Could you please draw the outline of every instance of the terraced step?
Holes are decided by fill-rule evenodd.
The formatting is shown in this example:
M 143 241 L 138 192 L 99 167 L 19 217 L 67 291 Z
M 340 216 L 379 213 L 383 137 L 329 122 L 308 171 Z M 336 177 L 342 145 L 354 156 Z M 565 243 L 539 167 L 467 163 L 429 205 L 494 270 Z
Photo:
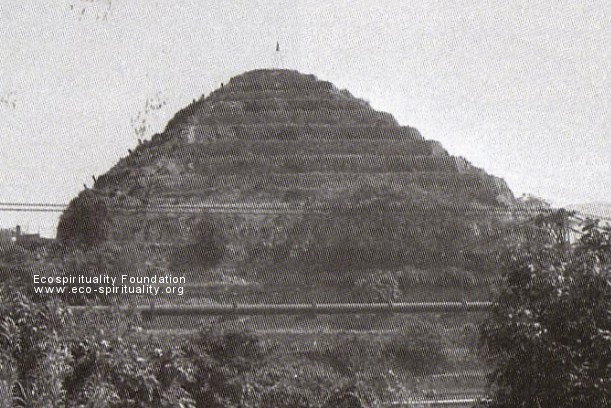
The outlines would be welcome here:
M 315 111 L 324 110 L 342 112 L 357 110 L 369 110 L 373 111 L 373 109 L 363 101 L 356 99 L 331 99 L 325 98 L 316 100 L 308 98 L 297 97 L 286 98 L 269 97 L 265 98 L 246 100 L 234 100 L 230 101 L 226 100 L 210 101 L 201 104 L 197 110 L 197 114 L 240 113 L 255 113 L 277 111 Z
M 241 90 L 234 90 L 223 88 L 222 90 L 218 90 L 210 94 L 206 100 L 210 102 L 219 101 L 243 101 L 260 100 L 273 98 L 282 99 L 295 99 L 319 101 L 322 100 L 335 100 L 358 99 L 351 96 L 348 92 L 335 89 L 326 90 L 318 89 L 301 90 L 287 89 L 245 91 Z
M 297 155 L 316 154 L 320 155 L 347 154 L 396 155 L 447 155 L 447 151 L 436 141 L 422 140 L 409 140 L 405 141 L 391 140 L 352 140 L 320 139 L 315 141 L 303 140 L 257 140 L 253 141 L 223 140 L 218 140 L 195 142 L 191 144 L 165 147 L 174 156 L 189 159 L 204 156 L 224 156 L 233 155 L 237 156 L 258 155 Z
M 214 140 L 298 140 L 316 141 L 333 140 L 382 140 L 423 141 L 422 137 L 416 129 L 405 126 L 373 126 L 369 125 L 353 126 L 334 126 L 307 124 L 303 125 L 289 124 L 256 124 L 254 125 L 197 125 L 185 126 L 174 130 L 176 136 L 188 143 L 193 143 Z
M 219 113 L 197 113 L 187 118 L 187 123 L 192 124 L 246 124 L 269 123 L 279 123 L 304 124 L 308 123 L 319 124 L 348 125 L 355 124 L 398 125 L 395 119 L 390 114 L 383 112 L 379 112 L 364 108 L 359 109 L 340 111 L 328 109 L 321 109 L 313 111 L 291 110 L 266 111 L 257 113 L 247 112 Z
M 255 140 L 221 139 L 202 139 L 195 137 L 188 143 L 181 143 L 182 139 L 178 137 L 171 142 L 152 146 L 140 149 L 121 161 L 121 166 L 117 166 L 108 173 L 100 178 L 100 187 L 110 182 L 110 179 L 119 177 L 122 172 L 129 173 L 131 167 L 144 167 L 164 160 L 167 162 L 171 160 L 187 164 L 199 161 L 206 157 L 219 157 L 236 156 L 234 157 L 292 155 L 296 156 L 311 155 L 359 155 L 403 156 L 407 155 L 422 156 L 432 155 L 437 156 L 448 156 L 447 152 L 437 141 L 421 140 L 414 140 L 320 139 L 314 141 L 306 140 L 269 139 Z
M 491 178 L 483 178 L 476 174 L 450 173 L 445 172 L 429 173 L 416 173 L 397 172 L 393 173 L 330 173 L 244 174 L 222 175 L 197 175 L 191 174 L 154 176 L 155 187 L 167 191 L 196 191 L 216 189 L 261 189 L 322 190 L 326 191 L 365 188 L 374 188 L 382 186 L 397 188 L 403 188 L 407 191 L 414 191 L 414 187 L 423 191 L 431 191 L 455 194 L 466 194 L 473 197 L 487 197 L 495 200 L 497 195 L 505 193 L 506 188 L 499 180 Z M 137 177 L 136 182 L 142 185 L 150 184 L 151 177 Z
M 337 154 L 333 155 L 274 155 L 203 157 L 192 162 L 191 170 L 201 174 L 215 174 L 219 175 L 236 174 L 283 173 L 306 173 L 311 172 L 334 173 L 349 173 L 353 172 L 366 173 L 415 172 L 446 172 L 450 173 L 465 172 L 469 169 L 469 165 L 464 159 L 448 156 L 382 156 L 358 154 Z
M 231 244 L 225 255 L 226 260 L 244 260 L 251 256 L 263 259 L 309 259 L 308 265 L 317 267 L 322 273 L 329 269 L 336 269 L 341 259 L 349 256 L 346 252 L 353 248 L 354 253 L 348 258 L 355 264 L 342 267 L 350 274 L 357 273 L 359 268 L 370 268 L 372 262 L 378 263 L 378 267 L 395 268 L 411 264 L 427 255 L 426 250 L 414 244 L 425 239 L 431 251 L 441 251 L 440 241 L 444 241 L 445 256 L 465 258 L 479 252 L 486 252 L 486 242 L 498 242 L 499 237 L 512 236 L 506 232 L 509 227 L 500 223 L 494 224 L 479 216 L 458 218 L 425 211 L 380 214 L 373 218 L 369 213 L 361 214 L 264 213 L 256 211 L 239 213 L 208 213 L 204 211 L 165 210 L 161 212 L 144 208 L 140 211 L 109 209 L 112 219 L 107 240 L 119 241 L 122 248 L 129 248 L 135 254 L 145 255 L 154 251 L 168 255 L 186 252 L 185 246 L 194 240 L 193 231 L 205 216 Z M 489 277 L 473 273 L 425 274 L 402 274 L 400 281 L 408 300 L 425 300 L 429 296 L 445 300 L 473 299 L 479 287 L 484 292 L 495 282 Z M 298 298 L 306 302 L 313 293 L 319 301 L 332 302 L 337 293 L 351 289 L 333 286 L 342 280 L 340 275 L 289 274 L 285 269 L 275 271 L 267 266 L 264 273 L 271 281 L 276 276 L 283 276 L 283 282 L 299 285 L 310 283 L 320 284 L 329 290 L 315 292 L 316 288 L 302 288 L 296 293 L 294 287 L 282 288 L 267 284 L 265 288 L 231 288 L 232 293 L 256 294 L 262 297 L 290 302 Z M 394 238 L 385 245 L 378 242 L 386 235 Z M 472 291 L 467 295 L 460 295 L 467 287 Z M 438 257 L 437 261 L 443 264 L 444 258 Z
M 314 142 L 307 140 L 195 140 L 190 143 L 181 143 L 178 138 L 169 142 L 150 146 L 140 149 L 121 160 L 120 164 L 98 178 L 95 187 L 99 189 L 124 183 L 136 173 L 152 175 L 156 173 L 168 173 L 184 171 L 209 158 L 217 157 L 221 158 L 232 156 L 234 161 L 241 157 L 262 156 L 292 156 L 321 155 L 325 156 L 342 155 L 346 156 L 357 155 L 404 156 L 408 155 L 419 156 L 449 156 L 437 141 L 421 140 L 351 140 L 321 139 Z M 180 163 L 184 168 L 173 166 L 173 162 Z

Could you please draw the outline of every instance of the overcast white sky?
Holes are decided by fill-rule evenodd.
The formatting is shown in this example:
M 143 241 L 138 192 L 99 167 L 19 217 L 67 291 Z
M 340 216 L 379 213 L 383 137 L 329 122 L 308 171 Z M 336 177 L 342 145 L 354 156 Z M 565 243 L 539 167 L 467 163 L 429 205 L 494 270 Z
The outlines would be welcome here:
M 67 202 L 95 175 L 103 174 L 138 141 L 131 120 L 144 110 L 147 99 L 158 97 L 168 102 L 162 109 L 143 115 L 151 125 L 146 137 L 161 129 L 177 110 L 241 72 L 272 65 L 276 40 L 282 45 L 285 67 L 314 74 L 371 102 L 374 108 L 392 113 L 401 124 L 417 127 L 426 138 L 438 140 L 453 154 L 462 156 L 493 174 L 504 178 L 517 195 L 527 191 L 560 205 L 597 201 L 611 201 L 610 130 L 611 1 L 552 1 L 472 2 L 450 1 L 345 1 L 77 0 L 1 0 L 0 11 L 0 201 Z M 0 226 L 24 225 L 52 236 L 56 216 L 0 213 Z

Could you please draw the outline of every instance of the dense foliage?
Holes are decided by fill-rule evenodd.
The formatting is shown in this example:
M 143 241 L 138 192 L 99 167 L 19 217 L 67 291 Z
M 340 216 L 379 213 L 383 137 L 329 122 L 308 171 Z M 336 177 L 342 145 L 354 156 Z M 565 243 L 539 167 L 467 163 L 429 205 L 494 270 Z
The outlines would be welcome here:
M 108 233 L 108 210 L 105 203 L 100 199 L 91 190 L 85 190 L 76 198 L 71 202 L 68 208 L 62 215 L 58 226 L 57 235 L 60 240 L 83 244 L 87 246 L 93 246 L 105 241 Z
M 491 407 L 530 407 L 534 408 L 583 407 L 602 407 L 611 405 L 611 230 L 591 222 L 582 225 L 579 239 L 572 243 L 568 240 L 567 227 L 561 215 L 539 220 L 540 226 L 546 229 L 550 239 L 516 251 L 506 263 L 506 284 L 489 318 L 483 326 L 482 337 L 495 368 L 491 376 L 490 401 L 485 405 Z
M 213 224 L 203 219 L 192 229 L 190 243 L 176 246 L 170 257 L 170 269 L 173 271 L 183 271 L 195 268 L 201 268 L 205 269 L 216 265 L 223 257 L 225 250 L 224 238 L 222 232 L 217 229 Z
M 134 332 L 116 330 L 106 331 L 97 327 L 75 330 L 64 319 L 65 311 L 56 305 L 33 303 L 19 295 L 19 299 L 3 299 L 0 335 L 0 407 L 122 407 L 154 408 L 161 407 L 202 408 L 251 407 L 304 408 L 345 406 L 355 408 L 369 406 L 375 399 L 372 389 L 322 371 L 314 382 L 312 377 L 302 378 L 297 373 L 310 369 L 308 362 L 291 360 L 277 361 L 277 356 L 261 344 L 259 339 L 247 333 L 205 331 L 169 345 L 155 345 L 155 341 L 144 338 L 137 339 Z M 350 405 L 336 405 L 338 400 Z
M 68 353 L 60 334 L 65 320 L 65 310 L 54 302 L 34 303 L 29 298 L 13 288 L 3 285 L 0 289 L 0 407 L 34 407 L 61 406 L 64 395 L 61 379 L 69 370 Z
M 375 400 L 374 391 L 363 385 L 355 386 L 354 377 L 349 373 L 338 374 L 331 364 L 321 365 L 309 357 L 285 356 L 253 335 L 242 332 L 204 330 L 190 337 L 169 338 L 160 342 L 139 331 L 140 319 L 122 312 L 97 314 L 93 311 L 74 316 L 66 306 L 65 301 L 87 300 L 36 295 L 31 289 L 30 273 L 47 268 L 54 273 L 91 272 L 117 268 L 109 254 L 67 248 L 57 244 L 35 254 L 11 244 L 0 247 L 0 408 L 29 407 L 184 407 L 334 407 L 334 401 L 349 401 L 352 407 L 368 406 Z M 345 352 L 339 359 L 345 360 Z

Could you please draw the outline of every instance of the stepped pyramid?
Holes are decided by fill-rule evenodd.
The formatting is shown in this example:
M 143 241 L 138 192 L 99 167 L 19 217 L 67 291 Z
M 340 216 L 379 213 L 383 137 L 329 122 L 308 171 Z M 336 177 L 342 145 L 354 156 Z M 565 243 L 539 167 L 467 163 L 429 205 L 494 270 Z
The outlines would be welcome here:
M 405 267 L 474 269 L 491 250 L 487 245 L 464 247 L 465 242 L 483 240 L 505 229 L 514 219 L 505 213 L 517 203 L 504 181 L 476 168 L 463 158 L 450 155 L 438 142 L 424 139 L 415 128 L 400 126 L 390 114 L 374 110 L 368 103 L 315 77 L 290 70 L 254 70 L 232 78 L 227 84 L 178 112 L 162 133 L 145 142 L 96 181 L 94 187 L 73 200 L 59 223 L 58 238 L 65 240 L 86 240 L 97 236 L 96 244 L 117 243 L 141 248 L 142 258 L 174 273 L 209 274 L 213 271 L 251 281 L 309 286 L 308 294 L 336 301 L 344 296 L 342 289 L 325 294 L 315 282 L 331 280 L 339 286 L 371 272 Z M 150 245 L 156 245 L 155 256 L 150 255 Z M 216 213 L 204 209 L 213 206 Z
M 161 274 L 184 275 L 194 287 L 182 297 L 157 298 L 156 302 L 185 303 L 254 303 L 489 300 L 499 281 L 494 271 L 496 255 L 507 239 L 514 241 L 527 234 L 516 229 L 516 222 L 525 214 L 504 181 L 447 152 L 438 142 L 426 139 L 414 128 L 399 125 L 390 114 L 374 110 L 366 102 L 315 77 L 288 70 L 254 70 L 241 75 L 177 113 L 164 131 L 141 144 L 71 202 L 60 221 L 57 238 L 89 245 L 119 260 L 113 268 L 134 275 Z M 475 395 L 485 387 L 485 363 L 480 360 L 475 326 L 482 314 L 448 314 L 351 316 L 258 316 L 241 319 L 214 320 L 193 316 L 178 319 L 162 316 L 147 321 L 144 330 L 190 329 L 202 324 L 225 329 L 273 330 L 261 336 L 278 345 L 278 361 L 298 356 L 343 376 L 352 373 L 385 389 L 389 367 L 397 374 L 397 380 L 417 398 L 439 389 L 445 397 Z M 316 373 L 307 373 L 300 380 L 317 384 Z M 323 336 L 325 330 L 346 332 L 329 337 Z M 123 298 L 119 301 L 139 302 L 138 298 Z M 287 333 L 272 332 L 280 327 Z M 353 334 L 363 329 L 371 333 Z

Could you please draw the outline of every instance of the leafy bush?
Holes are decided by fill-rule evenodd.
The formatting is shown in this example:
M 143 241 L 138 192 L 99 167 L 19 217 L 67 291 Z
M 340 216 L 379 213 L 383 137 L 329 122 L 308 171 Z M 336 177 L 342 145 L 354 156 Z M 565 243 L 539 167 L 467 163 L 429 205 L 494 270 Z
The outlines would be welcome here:
M 582 226 L 583 235 L 575 244 L 559 239 L 567 234 L 559 233 L 559 225 L 555 219 L 550 228 L 550 240 L 539 245 L 519 249 L 508 261 L 505 267 L 506 284 L 482 329 L 482 339 L 496 368 L 490 377 L 491 385 L 489 407 L 531 407 L 535 408 L 588 406 L 593 407 L 609 406 L 611 402 L 611 282 L 611 229 L 597 227 L 596 223 L 589 223 Z
M 3 283 L 0 287 L 0 387 L 5 392 L 0 402 L 6 406 L 33 407 L 61 406 L 64 394 L 60 379 L 69 371 L 69 360 L 65 345 L 62 340 L 61 333 L 66 311 L 58 304 L 53 302 L 35 303 L 13 287 Z
M 280 356 L 249 333 L 204 331 L 175 345 L 155 346 L 155 342 L 138 337 L 130 328 L 105 323 L 98 317 L 76 316 L 72 320 L 61 304 L 48 302 L 35 303 L 14 289 L 9 297 L 5 291 L 1 292 L 0 317 L 0 407 L 108 407 L 123 408 L 182 407 L 186 408 L 245 407 L 304 408 L 340 406 L 367 406 L 377 398 L 371 387 L 360 386 L 348 387 L 352 375 L 339 376 L 331 366 L 307 358 Z M 360 345 L 364 355 L 368 345 L 365 341 Z M 346 353 L 345 347 L 338 346 L 336 351 Z M 113 321 L 117 316 L 105 317 Z M 336 390 L 334 384 L 341 384 Z
M 399 287 L 399 283 L 395 273 L 384 271 L 379 271 L 375 273 L 370 273 L 357 279 L 353 284 L 357 287 L 360 300 L 366 302 L 390 302 L 398 300 L 401 295 L 401 291 Z
M 179 247 L 175 249 L 171 257 L 171 270 L 181 270 L 194 267 L 209 268 L 217 264 L 223 257 L 225 249 L 221 232 L 210 222 L 203 220 L 194 227 L 192 233 L 192 239 L 190 243 Z
M 151 350 L 150 347 L 142 347 L 121 337 L 116 337 L 109 340 L 86 336 L 73 343 L 70 350 L 73 369 L 63 382 L 67 395 L 68 406 L 151 407 L 195 407 L 195 402 L 182 385 L 190 380 L 189 365 L 178 351 L 170 349 L 165 351 L 159 348 Z
M 118 407 L 195 407 L 194 403 L 182 385 L 189 380 L 189 365 L 180 354 L 170 348 L 165 350 L 142 346 L 119 335 L 117 331 L 106 332 L 95 326 L 83 325 L 83 319 L 71 327 L 68 311 L 58 302 L 45 301 L 37 303 L 22 293 L 17 287 L 4 284 L 0 291 L 0 392 L 0 407 Z
M 215 333 L 207 331 L 194 338 L 182 349 L 185 355 L 193 365 L 193 381 L 186 387 L 197 402 L 197 407 L 233 407 L 254 406 L 253 402 L 256 398 L 254 385 L 245 380 L 247 375 L 261 359 L 263 354 L 256 338 L 245 333 L 234 332 L 224 333 Z
M 95 193 L 89 190 L 85 190 L 76 198 L 71 202 L 68 208 L 61 216 L 57 232 L 57 237 L 62 241 L 68 241 L 89 246 L 89 247 L 97 245 L 103 242 L 107 239 L 109 218 L 107 207 L 104 201 L 98 197 Z

